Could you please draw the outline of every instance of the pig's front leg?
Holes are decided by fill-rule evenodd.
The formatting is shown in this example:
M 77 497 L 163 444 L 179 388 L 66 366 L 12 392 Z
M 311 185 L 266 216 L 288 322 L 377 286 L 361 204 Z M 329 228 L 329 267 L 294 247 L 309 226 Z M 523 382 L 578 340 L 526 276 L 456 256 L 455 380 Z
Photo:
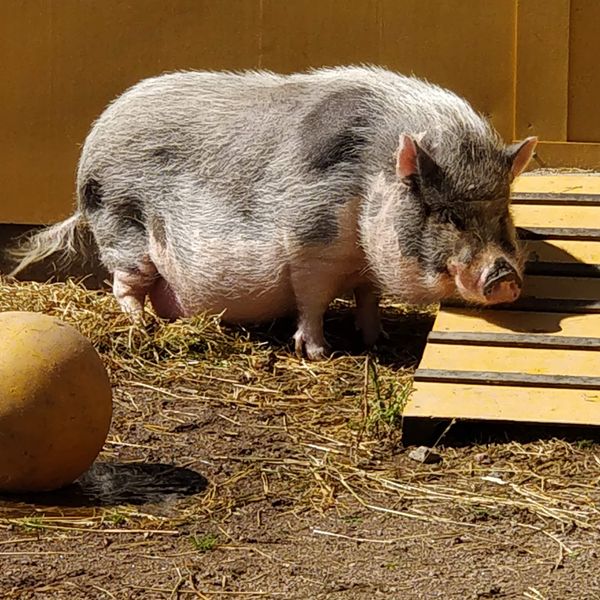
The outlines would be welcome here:
M 373 346 L 377 340 L 383 333 L 380 317 L 379 305 L 380 297 L 372 286 L 365 284 L 354 289 L 354 293 L 356 304 L 355 323 L 356 327 L 361 333 L 363 341 L 367 347 Z
M 335 288 L 333 284 L 333 279 L 326 269 L 322 269 L 317 265 L 311 265 L 312 268 L 306 266 L 292 268 L 292 281 L 298 314 L 297 330 L 294 336 L 296 354 L 301 357 L 304 352 L 309 359 L 314 360 L 323 359 L 329 355 L 329 346 L 325 339 L 323 329 L 323 316 L 335 294 Z
M 312 360 L 317 360 L 326 358 L 329 353 L 329 346 L 324 338 L 323 327 L 323 312 L 306 308 L 299 313 L 297 330 L 294 336 L 296 354 L 300 357 L 305 353 L 308 358 Z

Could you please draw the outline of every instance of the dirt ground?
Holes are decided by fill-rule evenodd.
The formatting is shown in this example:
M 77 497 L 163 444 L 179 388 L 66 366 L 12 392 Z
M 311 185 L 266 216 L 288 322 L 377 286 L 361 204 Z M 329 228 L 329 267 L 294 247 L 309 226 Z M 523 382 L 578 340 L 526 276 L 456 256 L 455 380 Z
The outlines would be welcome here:
M 389 339 L 368 357 L 355 342 L 349 307 L 340 302 L 330 313 L 326 328 L 337 354 L 328 362 L 308 363 L 290 354 L 290 322 L 248 331 L 220 326 L 215 320 L 201 318 L 177 324 L 150 323 L 144 331 L 128 325 L 107 293 L 86 291 L 71 284 L 16 284 L 5 281 L 0 288 L 0 310 L 24 308 L 60 315 L 90 337 L 103 358 L 114 384 L 114 417 L 107 443 L 96 464 L 76 485 L 64 491 L 30 497 L 0 497 L 0 597 L 20 599 L 184 599 L 188 598 L 401 599 L 485 599 L 489 598 L 600 599 L 600 447 L 593 432 L 573 432 L 569 440 L 524 428 L 518 431 L 451 428 L 435 447 L 442 461 L 426 465 L 410 459 L 403 443 L 402 405 L 410 388 L 410 375 L 422 350 L 433 315 L 389 306 L 384 316 Z

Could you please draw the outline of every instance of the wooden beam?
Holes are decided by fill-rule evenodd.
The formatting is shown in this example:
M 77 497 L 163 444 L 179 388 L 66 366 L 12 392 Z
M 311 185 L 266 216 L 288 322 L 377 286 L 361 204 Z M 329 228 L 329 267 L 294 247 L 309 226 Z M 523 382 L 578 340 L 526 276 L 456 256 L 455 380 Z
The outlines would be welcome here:
M 568 263 L 583 263 L 596 266 L 600 264 L 600 242 L 573 240 L 555 239 L 550 241 L 538 240 L 531 240 L 526 242 L 526 250 L 530 264 L 537 262 Z
M 525 375 L 565 375 L 580 377 L 596 375 L 597 386 L 600 390 L 600 376 L 597 370 L 599 357 L 597 349 L 556 349 L 514 346 L 509 344 L 504 347 L 456 343 L 451 346 L 434 342 L 427 345 L 423 358 L 415 375 L 415 380 L 423 379 L 425 371 L 472 372 L 482 372 L 481 382 L 494 379 L 489 373 L 509 373 Z M 460 375 L 449 375 L 446 380 L 459 381 Z M 474 376 L 469 375 L 469 382 L 475 382 Z M 445 379 L 440 375 L 439 380 Z M 517 381 L 513 376 L 513 383 Z
M 475 384 L 482 383 L 492 386 L 509 386 L 518 385 L 524 387 L 546 387 L 554 389 L 564 389 L 595 390 L 600 389 L 600 377 L 587 376 L 543 374 L 538 373 L 532 374 L 517 372 L 479 371 L 470 371 L 459 369 L 454 370 L 442 369 L 419 369 L 415 375 L 415 382 L 425 381 L 458 384 Z
M 600 142 L 600 112 L 598 108 L 598 99 L 600 92 L 600 72 L 598 68 L 598 57 L 600 53 L 600 2 L 596 0 L 572 0 L 570 15 L 569 57 L 568 124 L 567 140 L 585 142 Z
M 501 312 L 490 309 L 474 311 L 469 308 L 441 310 L 436 319 L 434 331 L 449 331 L 505 333 L 517 332 L 535 334 L 550 334 L 561 337 L 587 337 L 593 334 L 600 334 L 600 314 L 536 313 L 514 311 L 512 312 Z
M 539 193 L 518 192 L 511 194 L 511 200 L 512 204 L 540 205 L 562 205 L 585 206 L 600 206 L 600 194 L 566 193 L 562 194 L 558 193 Z
M 516 204 L 512 206 L 512 214 L 518 226 L 523 228 L 534 227 L 573 228 L 581 228 L 583 229 L 594 228 L 600 229 L 600 216 L 597 207 L 591 206 L 570 206 Z
M 540 193 L 563 194 L 600 194 L 600 175 L 590 174 L 556 174 L 542 175 L 526 174 L 517 178 L 513 184 L 513 193 L 517 194 L 524 193 L 540 194 Z M 580 146 L 592 146 L 597 147 L 599 162 L 600 165 L 600 144 L 573 144 Z M 553 144 L 545 143 L 540 145 L 545 147 L 551 145 L 563 147 L 572 145 L 570 144 Z
M 478 384 L 473 385 L 420 382 L 411 397 L 410 405 L 405 412 L 405 424 L 413 418 L 473 419 L 589 425 L 600 425 L 600 390 L 558 389 L 550 390 L 544 387 L 494 386 Z
M 528 348 L 574 349 L 600 349 L 600 338 L 584 337 L 576 337 L 518 333 L 463 332 L 459 331 L 431 331 L 428 337 L 428 342 L 438 344 L 466 344 L 480 346 L 504 346 Z
M 600 170 L 600 143 L 588 143 L 545 141 L 538 144 L 534 158 L 532 162 L 532 167 L 575 168 Z
M 518 235 L 521 240 L 566 240 L 585 241 L 592 242 L 600 240 L 600 229 L 564 227 L 518 227 L 517 230 Z

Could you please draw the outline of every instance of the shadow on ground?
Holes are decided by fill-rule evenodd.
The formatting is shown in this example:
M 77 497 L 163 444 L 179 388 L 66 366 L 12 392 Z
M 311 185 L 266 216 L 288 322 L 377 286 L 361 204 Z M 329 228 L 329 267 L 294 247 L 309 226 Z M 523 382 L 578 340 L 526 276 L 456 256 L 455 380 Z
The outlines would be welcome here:
M 598 266 L 584 263 L 571 254 L 547 241 L 538 241 L 538 252 L 542 252 L 545 260 L 541 261 L 537 252 L 527 250 L 528 259 L 523 294 L 517 302 L 503 307 L 508 310 L 487 311 L 484 316 L 489 322 L 504 328 L 519 332 L 532 333 L 532 327 L 513 318 L 510 313 L 514 310 L 525 310 L 544 313 L 543 327 L 535 328 L 535 333 L 553 334 L 562 331 L 562 322 L 573 316 L 572 313 L 580 313 L 593 312 L 597 306 L 597 299 L 585 299 L 586 286 L 599 275 Z M 556 295 L 548 298 L 540 297 L 528 292 L 528 282 L 533 282 L 532 276 L 565 277 L 572 278 L 573 288 L 566 290 L 557 285 Z M 583 297 L 577 297 L 580 292 L 584 292 Z
M 391 306 L 383 306 L 381 310 L 382 323 L 386 336 L 381 338 L 375 347 L 370 351 L 380 364 L 395 368 L 415 368 L 422 356 L 429 332 L 432 328 L 435 316 L 432 312 L 405 311 Z M 354 325 L 353 307 L 350 302 L 336 301 L 325 315 L 324 326 L 326 339 L 330 342 L 333 357 L 340 354 L 362 355 L 369 351 L 364 345 Z M 295 331 L 295 318 L 287 318 L 274 321 L 268 324 L 245 327 L 253 341 L 257 343 L 267 343 L 274 349 L 294 353 L 292 337 Z
M 447 419 L 417 419 L 403 430 L 403 444 L 408 445 L 424 444 L 429 446 L 438 445 L 456 447 L 468 447 L 474 444 L 507 443 L 528 443 L 554 439 L 561 439 L 575 444 L 600 443 L 600 427 L 588 426 L 561 425 L 540 423 L 499 421 L 494 422 L 474 421 L 465 420 L 454 422 Z
M 204 476 L 190 469 L 159 463 L 150 464 L 142 463 L 111 463 L 97 462 L 73 484 L 58 491 L 32 494 L 15 494 L 0 496 L 0 511 L 4 505 L 14 509 L 19 505 L 75 508 L 113 506 L 127 504 L 136 506 L 199 494 L 206 489 L 208 482 Z

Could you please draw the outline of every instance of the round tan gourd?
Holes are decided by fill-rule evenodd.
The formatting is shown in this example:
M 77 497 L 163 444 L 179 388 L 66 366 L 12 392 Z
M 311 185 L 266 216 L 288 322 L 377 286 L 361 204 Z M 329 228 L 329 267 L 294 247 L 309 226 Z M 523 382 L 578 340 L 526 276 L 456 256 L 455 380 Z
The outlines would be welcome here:
M 58 319 L 38 313 L 20 312 L 0 312 L 0 490 L 9 492 L 44 491 L 57 489 L 72 482 L 90 467 L 103 446 L 109 429 L 112 413 L 111 387 L 106 370 L 89 340 L 73 328 Z

